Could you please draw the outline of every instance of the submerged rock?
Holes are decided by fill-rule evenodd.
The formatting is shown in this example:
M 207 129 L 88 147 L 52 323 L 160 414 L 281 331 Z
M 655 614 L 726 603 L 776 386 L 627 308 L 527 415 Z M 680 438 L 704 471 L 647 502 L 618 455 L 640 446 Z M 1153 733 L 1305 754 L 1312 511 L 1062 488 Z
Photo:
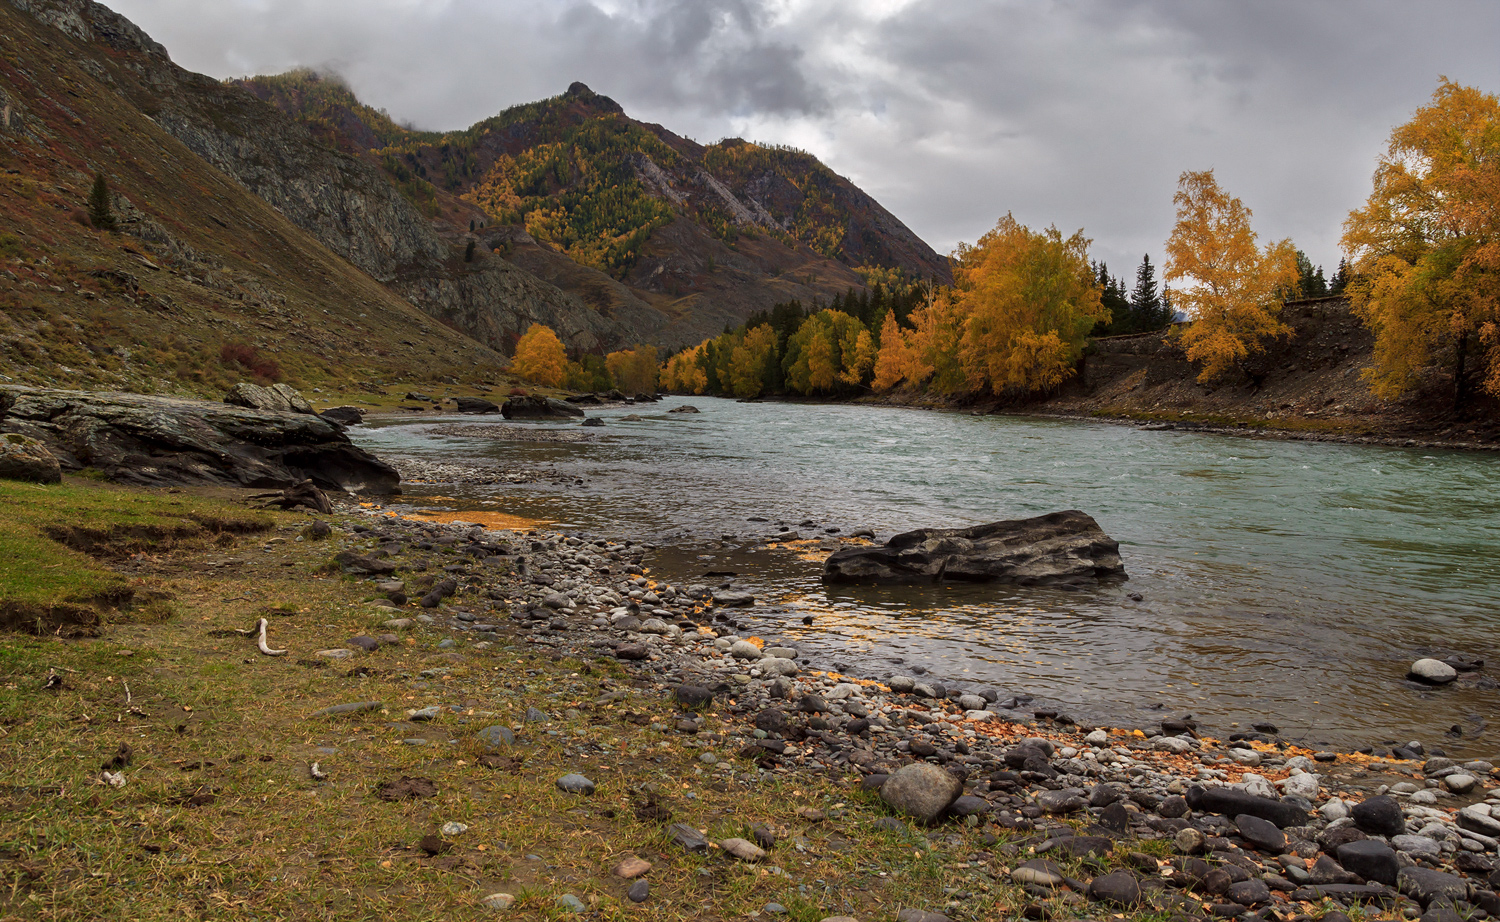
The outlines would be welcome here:
M 1116 541 L 1108 537 L 1091 517 L 1081 511 L 1063 511 L 1023 520 L 1004 521 L 962 529 L 920 529 L 895 535 L 882 547 L 847 547 L 832 554 L 824 565 L 823 581 L 835 583 L 870 582 L 935 582 L 944 581 L 997 582 L 1033 585 L 1084 582 L 1126 576 Z

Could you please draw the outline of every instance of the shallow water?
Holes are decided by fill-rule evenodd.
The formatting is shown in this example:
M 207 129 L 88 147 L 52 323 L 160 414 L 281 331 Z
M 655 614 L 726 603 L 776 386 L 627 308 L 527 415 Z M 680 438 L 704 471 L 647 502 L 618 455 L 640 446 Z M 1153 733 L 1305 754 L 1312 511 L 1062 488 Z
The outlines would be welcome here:
M 438 434 L 455 420 L 384 420 L 353 430 L 357 441 L 378 453 L 437 459 L 491 459 L 552 474 L 542 483 L 473 488 L 408 485 L 411 502 L 436 493 L 451 499 L 429 503 L 545 518 L 568 528 L 684 549 L 662 555 L 661 567 L 675 580 L 701 580 L 704 570 L 730 569 L 782 610 L 751 616 L 760 634 L 787 638 L 861 675 L 884 676 L 919 665 L 946 680 L 1030 693 L 1078 718 L 1140 725 L 1187 712 L 1222 732 L 1269 718 L 1288 736 L 1348 747 L 1417 738 L 1455 753 L 1500 754 L 1486 721 L 1500 702 L 1500 692 L 1467 675 L 1456 688 L 1424 689 L 1402 679 L 1411 660 L 1429 652 L 1457 650 L 1492 658 L 1500 644 L 1500 466 L 1487 454 L 1269 441 L 1111 425 L 866 407 L 741 403 L 692 397 L 701 414 L 667 414 L 682 398 L 655 405 L 594 411 L 608 423 L 583 442 L 496 440 Z M 827 527 L 876 529 L 882 537 L 913 527 L 973 524 L 1070 508 L 1085 510 L 1120 544 L 1130 582 L 1086 592 L 983 587 L 823 588 L 817 566 L 780 551 L 744 552 L 745 538 L 809 520 L 808 537 Z M 578 423 L 527 425 L 578 433 Z M 816 613 L 812 627 L 800 624 L 804 608 Z

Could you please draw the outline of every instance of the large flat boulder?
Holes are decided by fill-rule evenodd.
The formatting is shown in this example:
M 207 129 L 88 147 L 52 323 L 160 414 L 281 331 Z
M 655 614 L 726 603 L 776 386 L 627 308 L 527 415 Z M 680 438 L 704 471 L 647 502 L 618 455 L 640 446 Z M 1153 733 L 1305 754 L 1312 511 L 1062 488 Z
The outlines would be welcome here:
M 539 419 L 584 417 L 584 411 L 566 401 L 538 396 L 510 397 L 501 408 L 502 416 L 506 419 Z
M 118 482 L 149 486 L 200 484 L 286 488 L 308 479 L 322 489 L 374 493 L 399 492 L 400 477 L 394 468 L 351 443 L 341 426 L 309 413 L 260 410 L 213 402 L 117 393 L 99 393 L 6 386 L 0 388 L 0 431 L 19 433 L 41 441 L 66 471 L 92 467 Z
M 1116 541 L 1108 537 L 1091 517 L 1077 510 L 1052 513 L 1028 519 L 997 522 L 964 529 L 920 529 L 896 535 L 880 547 L 847 547 L 833 553 L 824 564 L 823 581 L 833 583 L 966 581 L 1042 585 L 1126 578 Z

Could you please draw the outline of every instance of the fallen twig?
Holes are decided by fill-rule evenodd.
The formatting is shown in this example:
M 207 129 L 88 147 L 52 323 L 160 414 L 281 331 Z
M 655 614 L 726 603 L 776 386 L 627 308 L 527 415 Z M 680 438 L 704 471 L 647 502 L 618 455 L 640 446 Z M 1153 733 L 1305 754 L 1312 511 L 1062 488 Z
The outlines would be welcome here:
M 270 656 L 283 656 L 287 654 L 288 650 L 274 650 L 269 647 L 267 641 L 267 630 L 268 622 L 266 618 L 260 618 L 255 627 L 247 630 L 234 630 L 234 633 L 244 636 L 250 636 L 258 634 L 257 641 L 258 648 L 262 654 Z

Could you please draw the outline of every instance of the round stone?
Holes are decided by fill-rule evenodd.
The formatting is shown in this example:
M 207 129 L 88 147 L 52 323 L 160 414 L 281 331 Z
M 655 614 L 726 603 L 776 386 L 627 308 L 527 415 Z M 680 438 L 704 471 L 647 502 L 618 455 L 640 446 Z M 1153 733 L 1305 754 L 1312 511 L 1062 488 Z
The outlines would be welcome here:
M 1431 658 L 1418 659 L 1411 665 L 1408 676 L 1417 680 L 1431 684 L 1446 684 L 1455 680 L 1457 676 L 1457 670 L 1443 661 Z

